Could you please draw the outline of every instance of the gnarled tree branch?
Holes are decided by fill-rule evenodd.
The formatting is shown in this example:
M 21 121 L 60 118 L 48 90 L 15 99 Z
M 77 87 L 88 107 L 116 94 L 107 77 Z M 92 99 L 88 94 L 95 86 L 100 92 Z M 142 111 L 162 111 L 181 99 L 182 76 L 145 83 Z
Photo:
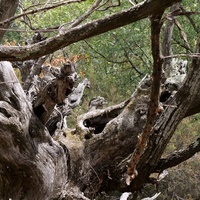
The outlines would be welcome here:
M 63 34 L 58 35 L 52 38 L 50 38 L 33 45 L 17 47 L 18 46 L 12 47 L 8 47 L 0 46 L 0 60 L 14 61 L 19 60 L 24 61 L 22 60 L 34 59 L 53 52 L 59 49 L 67 46 L 71 44 L 87 38 L 101 34 L 113 29 L 118 28 L 139 20 L 143 19 L 168 7 L 181 0 L 168 0 L 164 1 L 160 0 L 151 0 L 149 1 L 145 1 L 128 10 L 123 11 L 104 18 L 99 20 L 93 21 L 84 25 L 72 28 L 68 30 Z
M 1 0 L 0 3 L 0 28 L 2 28 L 5 30 L 1 30 L 0 33 L 0 41 L 1 41 L 3 37 L 6 32 L 6 29 L 9 27 L 10 23 L 2 24 L 1 22 L 11 17 L 15 14 L 19 1 L 17 0 Z

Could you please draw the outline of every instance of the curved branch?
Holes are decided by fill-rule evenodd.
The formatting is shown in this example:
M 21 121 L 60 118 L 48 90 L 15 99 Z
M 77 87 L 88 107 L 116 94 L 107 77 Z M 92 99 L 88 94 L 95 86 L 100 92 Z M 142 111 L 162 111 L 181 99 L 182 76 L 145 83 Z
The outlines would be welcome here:
M 186 14 L 185 14 L 188 19 L 196 32 L 197 33 L 199 33 L 199 28 L 195 23 L 191 16 L 187 14 L 188 13 L 187 12 L 183 6 L 181 5 L 180 7 L 182 11 L 182 12 L 186 13 Z
M 113 63 L 119 64 L 123 64 L 129 62 L 127 60 L 119 61 L 112 60 L 106 57 L 106 56 L 99 52 L 91 45 L 85 40 L 84 42 L 96 53 L 94 54 L 97 54 L 108 62 Z
M 118 116 L 131 100 L 132 99 L 129 99 L 119 104 L 111 106 L 104 109 L 98 109 L 92 110 L 78 117 L 77 122 L 76 132 L 77 134 L 81 134 L 81 138 L 86 138 L 88 139 L 96 134 L 100 133 L 103 130 L 107 123 Z
M 185 149 L 172 154 L 173 155 L 167 156 L 169 157 L 165 159 L 161 159 L 158 164 L 154 171 L 156 172 L 160 172 L 168 168 L 170 168 L 176 166 L 184 161 L 185 161 L 190 158 L 195 154 L 200 151 L 200 136 L 196 141 L 191 144 Z
M 172 43 L 172 38 L 174 26 L 174 22 L 173 17 L 172 19 L 167 21 L 166 27 L 164 31 L 164 36 L 162 44 L 162 52 L 163 56 L 168 56 L 173 54 Z M 170 58 L 164 60 L 163 66 L 163 70 L 165 70 L 166 71 L 172 60 L 171 56 Z M 170 11 L 173 12 L 173 11 L 178 9 L 180 5 L 180 3 L 176 3 L 178 4 L 174 4 L 171 8 Z
M 124 56 L 126 57 L 127 61 L 131 66 L 139 75 L 140 76 L 144 75 L 134 64 L 131 60 L 129 54 L 129 53 L 126 49 L 119 41 L 118 37 L 115 35 L 114 36 L 116 40 L 116 41 L 120 43 L 120 45 L 124 51 Z
M 23 13 L 9 18 L 5 20 L 0 22 L 0 26 L 3 25 L 5 25 L 16 19 L 29 14 L 32 14 L 40 12 L 45 11 L 56 8 L 56 7 L 60 7 L 60 6 L 72 3 L 86 1 L 84 0 L 69 0 L 71 1 L 58 2 L 58 3 L 54 5 L 48 6 L 33 10 L 28 11 Z
M 17 47 L 17 46 L 12 47 L 8 47 L 0 46 L 0 60 L 6 60 L 10 61 L 23 60 L 38 58 L 42 56 L 53 52 L 61 48 L 68 46 L 73 43 L 104 33 L 110 30 L 118 28 L 139 20 L 143 19 L 168 7 L 181 0 L 168 0 L 164 1 L 160 0 L 152 0 L 148 1 L 145 1 L 130 9 L 117 13 L 105 18 L 93 21 L 84 25 L 72 28 L 64 33 L 32 45 L 24 46 Z
M 96 0 L 95 2 L 87 12 L 82 16 L 71 24 L 69 27 L 70 28 L 77 26 L 79 24 L 83 21 L 90 15 L 94 12 L 101 2 L 103 0 Z
M 119 1 L 115 4 L 111 3 L 112 4 L 107 6 L 107 7 L 100 9 L 100 8 L 104 6 L 109 2 L 110 4 L 109 0 L 107 0 L 103 5 L 99 6 L 99 7 L 98 11 L 103 11 L 107 10 L 111 8 L 120 6 L 121 4 L 120 0 L 116 0 Z

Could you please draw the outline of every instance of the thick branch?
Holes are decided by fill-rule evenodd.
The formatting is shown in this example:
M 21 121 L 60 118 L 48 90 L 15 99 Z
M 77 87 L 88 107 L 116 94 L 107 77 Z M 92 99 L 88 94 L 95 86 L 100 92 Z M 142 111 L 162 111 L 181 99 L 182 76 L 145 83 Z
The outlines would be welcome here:
M 132 8 L 110 16 L 105 18 L 90 22 L 84 25 L 73 28 L 67 31 L 63 34 L 57 35 L 56 37 L 50 38 L 44 41 L 39 42 L 39 43 L 28 46 L 14 47 L 6 47 L 0 46 L 0 60 L 7 60 L 11 61 L 22 60 L 34 59 L 53 52 L 59 49 L 67 46 L 71 44 L 88 38 L 94 36 L 104 33 L 110 30 L 118 28 L 139 20 L 143 19 L 168 7 L 181 0 L 165 0 L 167 1 L 159 0 L 148 0 L 150 1 L 145 1 Z
M 26 91 L 28 91 L 29 87 L 30 87 L 34 80 L 34 78 L 37 74 L 38 77 L 41 71 L 41 68 L 46 59 L 46 57 L 45 56 L 40 58 L 34 62 L 32 62 L 32 66 L 29 72 L 29 69 L 27 69 L 27 66 L 23 66 L 23 63 L 21 67 L 22 68 L 26 68 L 22 70 L 27 71 L 28 71 L 28 74 L 22 74 L 22 78 L 25 78 L 27 79 L 24 79 L 23 88 Z M 25 76 L 27 77 L 24 77 Z
M 111 171 L 109 177 L 116 177 L 110 181 L 109 179 L 110 188 L 114 189 L 118 188 L 123 191 L 134 191 L 139 189 L 144 184 L 144 180 L 147 180 L 151 173 L 153 173 L 166 147 L 174 133 L 179 123 L 185 116 L 190 105 L 194 100 L 196 96 L 199 92 L 200 82 L 200 72 L 199 74 L 200 57 L 195 57 L 189 69 L 190 69 L 185 81 L 183 85 L 174 96 L 170 98 L 163 110 L 157 117 L 154 125 L 151 132 L 148 143 L 144 152 L 141 157 L 137 167 L 138 174 L 135 179 L 134 178 L 129 186 L 127 186 L 126 181 L 127 176 L 121 176 L 126 172 L 127 164 L 131 157 L 130 155 L 123 159 L 117 165 L 113 171 Z M 139 131 L 134 129 L 133 133 L 138 135 L 144 127 L 144 122 L 140 121 L 136 126 L 143 124 Z M 197 45 L 197 53 L 199 53 L 200 45 L 200 39 Z M 148 102 L 142 103 L 142 107 L 148 106 Z M 132 114 L 136 115 L 136 111 L 132 110 Z M 129 118 L 125 117 L 125 118 L 130 120 L 131 118 L 129 115 Z M 135 123 L 138 118 L 134 118 Z M 136 105 L 138 103 L 135 99 Z
M 91 106 L 89 112 L 86 113 L 78 117 L 77 127 L 76 128 L 76 133 L 81 135 L 81 138 L 86 138 L 88 139 L 96 134 L 100 133 L 103 130 L 107 123 L 120 114 L 124 108 L 130 101 L 130 99 L 129 99 L 119 104 L 111 106 L 104 109 L 91 109 Z
M 83 96 L 83 94 L 85 87 L 89 87 L 89 83 L 88 79 L 84 79 L 83 81 L 79 83 L 77 87 L 73 89 L 72 94 L 71 92 L 65 100 L 64 100 L 62 104 L 55 107 L 46 124 L 45 124 L 49 131 L 52 136 L 57 128 L 61 129 L 65 129 L 67 128 L 66 117 L 70 115 L 71 114 L 71 110 L 78 106 L 80 103 Z
M 56 104 L 61 105 L 63 102 L 67 97 L 73 90 L 74 85 L 77 80 L 77 74 L 75 70 L 75 64 L 69 61 L 63 64 L 61 68 L 51 67 L 46 67 L 46 74 L 43 78 L 37 77 L 34 76 L 34 81 L 29 88 L 28 92 L 27 90 L 27 95 L 29 99 L 32 102 L 34 111 L 35 113 L 41 121 L 45 124 L 48 120 Z

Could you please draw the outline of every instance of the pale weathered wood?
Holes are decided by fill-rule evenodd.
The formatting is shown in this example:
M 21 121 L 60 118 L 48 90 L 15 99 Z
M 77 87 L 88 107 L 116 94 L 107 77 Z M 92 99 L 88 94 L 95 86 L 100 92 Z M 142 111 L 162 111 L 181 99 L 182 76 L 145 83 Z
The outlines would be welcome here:
M 68 155 L 61 146 L 52 139 L 44 126 L 34 114 L 30 103 L 26 100 L 26 96 L 13 71 L 11 64 L 7 62 L 1 62 L 0 65 L 0 142 L 0 167 L 1 171 L 0 182 L 0 199 L 44 199 L 48 200 L 52 198 L 57 198 L 62 192 L 65 189 L 68 178 L 69 168 L 67 163 L 68 161 Z
M 75 108 L 81 103 L 81 98 L 82 100 L 83 93 L 86 87 L 89 87 L 89 83 L 88 79 L 85 79 L 81 81 L 76 88 L 73 88 L 72 92 L 64 99 L 62 104 L 58 105 L 55 106 L 54 109 L 45 125 L 48 129 L 51 135 L 53 135 L 56 129 L 63 129 L 67 128 L 67 116 L 71 115 L 71 110 Z

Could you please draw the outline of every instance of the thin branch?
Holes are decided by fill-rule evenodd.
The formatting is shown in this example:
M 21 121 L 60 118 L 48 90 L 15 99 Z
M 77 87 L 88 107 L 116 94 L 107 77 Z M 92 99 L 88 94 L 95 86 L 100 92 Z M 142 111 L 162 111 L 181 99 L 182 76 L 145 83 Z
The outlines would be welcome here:
M 108 0 L 106 0 L 106 2 L 102 4 L 99 8 L 104 6 L 105 5 L 110 1 Z
M 155 167 L 155 172 L 159 172 L 164 170 L 168 168 L 170 168 L 176 166 L 184 161 L 188 160 L 190 158 L 195 154 L 200 151 L 200 136 L 196 141 L 191 144 L 185 149 L 172 154 L 173 155 L 167 156 L 169 157 L 165 159 L 161 159 L 158 164 L 156 168 Z
M 28 7 L 23 9 L 24 12 L 31 9 L 39 6 L 44 6 L 42 5 L 46 6 L 44 5 L 48 4 L 48 2 L 46 2 L 42 3 L 32 4 L 32 5 Z M 52 2 L 49 4 L 54 5 L 58 3 L 58 2 Z M 60 3 L 65 1 L 59 1 L 59 4 Z
M 130 51 L 132 51 L 134 54 L 136 58 L 137 56 L 139 60 L 142 61 L 143 64 L 147 66 L 148 69 L 149 67 L 147 63 L 144 58 L 145 56 L 146 58 L 149 62 L 151 65 L 152 63 L 152 61 L 151 60 L 142 48 L 138 43 L 134 41 L 134 45 L 133 44 L 130 44 L 126 41 L 128 40 L 123 39 L 124 43 L 126 43 Z M 136 53 L 135 52 L 132 47 L 135 45 L 136 46 L 137 46 L 141 52 L 143 54 L 141 55 L 140 55 Z
M 186 50 L 190 52 L 192 51 L 189 49 L 188 48 L 185 44 L 183 44 L 175 38 L 172 39 L 176 42 L 177 46 L 178 44 L 181 48 L 182 47 Z
M 19 81 L 8 81 L 4 82 L 0 82 L 0 84 L 15 83 L 19 83 Z
M 129 62 L 127 60 L 121 61 L 114 61 L 107 58 L 106 56 L 99 52 L 91 45 L 86 41 L 84 41 L 95 53 L 99 55 L 108 62 L 118 64 L 123 64 Z
M 116 0 L 118 1 L 118 3 L 114 5 L 113 3 L 112 5 L 105 7 L 107 8 L 99 9 L 97 10 L 100 11 L 104 11 L 114 7 L 119 7 L 121 4 L 120 0 Z M 99 8 L 104 6 L 105 5 L 110 1 L 108 0 L 104 3 L 104 4 L 99 7 Z
M 175 10 L 167 14 L 163 19 L 169 19 L 170 20 L 175 18 L 173 17 L 185 15 L 188 16 L 196 14 L 200 14 L 200 12 L 194 12 L 180 11 L 182 10 L 178 8 L 178 9 Z
M 172 20 L 167 20 L 166 26 L 164 31 L 164 35 L 162 45 L 162 52 L 163 56 L 165 56 L 172 55 L 173 53 L 172 43 L 172 39 L 174 27 L 174 19 L 170 19 Z M 165 59 L 163 65 L 163 69 L 164 71 L 168 70 L 168 66 L 169 66 L 171 62 L 171 58 L 167 58 L 169 59 Z M 179 9 L 180 5 L 180 3 L 177 3 L 170 7 L 170 12 L 174 12 L 172 11 Z
M 192 50 L 190 48 L 190 46 L 188 42 L 187 36 L 184 31 L 181 25 L 176 18 L 175 20 L 174 18 L 174 23 L 175 23 L 179 31 L 181 37 L 184 41 L 186 45 L 188 50 Z
M 45 7 L 40 8 L 29 11 L 23 13 L 12 17 L 5 20 L 1 22 L 0 21 L 0 25 L 4 25 L 11 22 L 12 21 L 16 19 L 26 15 L 33 14 L 40 12 L 45 11 L 56 8 L 57 7 L 58 7 L 72 3 L 86 1 L 84 0 L 68 0 L 70 1 L 59 2 L 56 4 L 51 6 Z
M 128 62 L 131 66 L 140 76 L 144 74 L 143 73 L 137 69 L 137 68 L 133 63 L 129 57 L 129 56 L 128 52 L 124 49 L 125 55 L 127 59 Z
M 192 25 L 194 29 L 196 32 L 197 33 L 199 33 L 199 29 L 194 21 L 191 17 L 191 16 L 186 14 L 186 16 Z M 180 7 L 182 11 L 186 13 L 187 12 L 182 5 Z
M 45 33 L 50 32 L 59 31 L 58 28 L 60 27 L 56 27 L 56 28 L 41 29 L 34 29 L 28 30 L 22 29 L 18 30 L 18 29 L 4 28 L 0 28 L 0 32 L 2 30 L 13 32 L 27 32 L 25 33 L 30 32 L 38 32 L 42 33 L 43 31 L 43 33 L 47 32 Z
M 163 13 L 163 11 L 162 11 L 157 14 L 153 15 L 151 18 L 151 41 L 153 61 L 154 61 L 153 65 L 152 82 L 150 98 L 150 102 L 148 111 L 146 125 L 145 125 L 143 133 L 138 136 L 138 142 L 130 160 L 128 164 L 127 172 L 128 176 L 127 175 L 126 181 L 127 185 L 130 185 L 131 181 L 138 175 L 138 173 L 136 169 L 141 157 L 146 147 L 148 139 L 153 127 L 154 121 L 156 116 L 159 111 L 159 101 L 160 89 L 161 81 L 162 69 L 163 59 L 161 58 L 160 51 L 160 32 L 162 24 L 161 18 Z
M 124 47 L 119 40 L 117 36 L 118 35 L 114 35 L 116 42 L 118 42 L 123 49 L 124 51 L 125 56 L 128 62 L 131 66 L 140 76 L 144 74 L 143 73 L 137 69 L 137 68 L 133 63 L 129 57 L 129 53 L 127 51 L 125 47 L 124 49 Z
M 23 15 L 23 13 L 24 13 L 22 9 L 20 9 L 21 13 L 23 16 L 21 18 L 21 22 L 28 26 L 31 30 L 32 30 L 36 29 L 32 26 L 32 23 L 30 19 L 27 15 Z
M 136 4 L 130 0 L 128 0 L 131 5 L 135 6 Z
M 150 62 L 148 63 L 152 64 L 152 62 L 150 58 L 149 58 L 147 54 L 138 43 L 134 41 L 134 43 L 139 49 L 142 53 L 142 55 L 144 55 L 145 58 L 146 56 L 146 59 Z M 141 56 L 140 55 L 140 59 L 144 62 L 143 63 L 147 65 L 148 68 L 149 66 L 148 65 L 143 58 L 143 56 Z
M 99 5 L 100 4 L 102 0 L 96 0 L 95 2 L 87 12 L 82 16 L 72 23 L 69 27 L 70 28 L 74 27 L 81 23 L 83 21 L 96 10 Z
M 112 63 L 119 64 L 129 63 L 131 66 L 130 70 L 131 69 L 134 69 L 140 76 L 144 74 L 143 73 L 139 71 L 136 67 L 132 62 L 129 57 L 127 52 L 125 52 L 126 56 L 126 59 L 123 61 L 116 61 L 108 59 L 108 58 L 101 53 L 94 49 L 90 44 L 85 41 L 88 46 L 96 53 L 99 55 L 108 62 Z

